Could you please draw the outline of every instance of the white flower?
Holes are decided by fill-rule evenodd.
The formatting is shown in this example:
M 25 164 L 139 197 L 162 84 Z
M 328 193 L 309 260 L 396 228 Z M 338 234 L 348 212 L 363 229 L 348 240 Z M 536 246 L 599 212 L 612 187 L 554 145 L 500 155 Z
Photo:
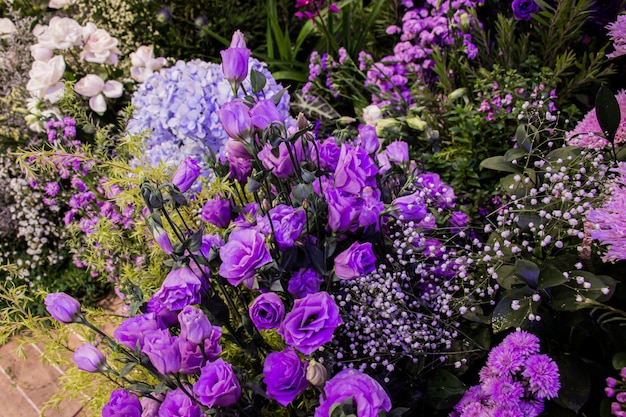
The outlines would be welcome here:
M 60 99 L 63 95 L 64 84 L 60 81 L 65 70 L 65 62 L 62 56 L 56 56 L 47 61 L 34 61 L 30 72 L 29 73 L 30 79 L 27 84 L 26 89 L 39 97 L 43 97 L 54 103 Z
M 73 19 L 65 17 L 63 18 L 56 16 L 50 20 L 48 27 L 38 27 L 33 32 L 41 45 L 50 49 L 57 49 L 66 50 L 73 46 L 79 45 L 83 39 L 83 29 L 80 24 Z
M 119 81 L 110 80 L 105 82 L 102 78 L 94 74 L 88 74 L 76 83 L 74 88 L 77 93 L 83 96 L 91 98 L 89 100 L 90 109 L 98 113 L 104 113 L 107 108 L 105 97 L 114 98 L 120 97 L 123 93 L 123 86 Z
M 120 52 L 117 48 L 118 40 L 110 35 L 106 30 L 97 28 L 93 23 L 88 23 L 83 30 L 83 34 L 85 41 L 84 49 L 79 56 L 89 62 L 103 64 L 116 65 L 118 61 L 118 56 Z
M 130 54 L 131 60 L 131 77 L 138 82 L 143 82 L 155 71 L 157 71 L 165 65 L 166 61 L 164 57 L 155 58 L 154 55 L 152 46 L 140 46 L 136 52 Z
M 39 44 L 35 44 L 30 46 L 31 56 L 37 61 L 48 61 L 53 55 L 53 50 L 45 47 Z
M 15 25 L 10 19 L 6 18 L 0 18 L 0 38 L 5 38 L 10 37 L 8 36 L 16 31 L 16 27 Z
M 72 4 L 75 4 L 75 0 L 50 0 L 48 7 L 51 8 L 56 9 L 60 9 Z
M 363 115 L 362 117 L 366 124 L 372 126 L 376 126 L 377 122 L 382 118 L 382 113 L 379 107 L 375 105 L 369 105 L 363 109 Z

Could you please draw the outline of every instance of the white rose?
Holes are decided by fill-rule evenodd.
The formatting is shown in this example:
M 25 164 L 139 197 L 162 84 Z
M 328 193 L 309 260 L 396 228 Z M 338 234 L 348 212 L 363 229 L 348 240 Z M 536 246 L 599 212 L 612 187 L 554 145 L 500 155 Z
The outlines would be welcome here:
M 65 63 L 62 56 L 56 56 L 47 61 L 34 61 L 29 75 L 30 79 L 26 85 L 27 90 L 38 94 L 45 93 L 45 90 L 52 87 L 57 87 L 62 77 L 65 70 Z
M 377 122 L 382 118 L 382 113 L 379 107 L 375 105 L 369 105 L 363 109 L 363 115 L 362 117 L 366 124 L 372 126 L 376 126 Z
M 122 96 L 123 92 L 123 85 L 119 82 L 114 80 L 110 80 L 105 83 L 102 93 L 109 98 L 118 98 Z
M 89 101 L 90 108 L 97 113 L 104 113 L 108 107 L 104 96 L 111 98 L 119 98 L 123 93 L 123 85 L 119 82 L 114 80 L 110 80 L 105 83 L 103 79 L 97 75 L 93 74 L 88 74 L 76 83 L 74 89 L 79 94 L 90 98 Z
M 65 17 L 63 18 L 56 16 L 51 19 L 47 29 L 38 36 L 39 43 L 48 48 L 53 49 L 59 49 L 66 50 L 73 46 L 78 45 L 82 42 L 83 37 L 82 36 L 83 29 L 78 22 L 70 18 Z
M 75 0 L 50 0 L 48 7 L 51 8 L 56 9 L 60 9 L 72 4 L 75 4 Z
M 98 113 L 103 113 L 107 110 L 107 105 L 104 96 L 101 94 L 99 94 L 95 96 L 90 98 L 89 103 L 90 108 L 94 111 Z
M 15 25 L 10 19 L 6 18 L 0 18 L 0 38 L 5 38 L 10 37 L 8 36 L 16 31 L 16 27 Z
M 131 60 L 131 77 L 138 82 L 143 82 L 155 71 L 157 71 L 165 65 L 166 61 L 164 57 L 154 58 L 153 48 L 150 46 L 140 46 L 136 52 L 130 54 Z
M 97 29 L 92 32 L 86 40 L 83 50 L 79 56 L 89 62 L 113 65 L 117 64 L 119 51 L 117 48 L 118 40 L 110 35 L 105 29 Z
M 97 75 L 93 74 L 88 74 L 77 82 L 74 87 L 75 91 L 79 94 L 86 97 L 92 97 L 97 95 L 101 93 L 104 88 L 105 82 L 102 78 Z
M 40 44 L 35 44 L 30 46 L 31 56 L 37 61 L 48 61 L 53 55 L 53 50 L 45 47 Z

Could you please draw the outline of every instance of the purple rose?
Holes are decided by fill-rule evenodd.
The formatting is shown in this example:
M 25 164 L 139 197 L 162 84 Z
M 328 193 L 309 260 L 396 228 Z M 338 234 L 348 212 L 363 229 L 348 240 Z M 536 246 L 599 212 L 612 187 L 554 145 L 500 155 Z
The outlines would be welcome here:
M 170 310 L 165 304 L 164 306 L 163 300 L 153 295 L 146 305 L 146 311 L 149 313 L 153 313 L 155 319 L 159 325 L 161 329 L 170 327 L 178 323 L 177 312 Z
M 223 105 L 218 112 L 218 115 L 222 126 L 230 138 L 244 140 L 248 138 L 252 129 L 252 121 L 249 112 L 249 107 L 240 100 L 234 100 Z
M 47 295 L 44 302 L 48 313 L 56 320 L 65 324 L 71 323 L 78 320 L 80 316 L 80 311 L 81 307 L 79 302 L 67 294 L 62 292 L 52 293 Z
M 235 229 L 229 236 L 228 241 L 220 250 L 220 256 L 222 263 L 219 270 L 219 274 L 235 286 L 242 283 L 249 288 L 253 288 L 255 272 L 262 266 L 272 261 L 272 258 L 270 254 L 264 238 L 259 232 L 253 229 Z
M 121 344 L 134 351 L 138 345 L 140 350 L 143 349 L 145 335 L 161 328 L 153 313 L 148 313 L 126 319 L 121 324 L 114 332 L 114 338 Z
M 329 137 L 320 144 L 318 144 L 318 152 L 313 152 L 313 157 L 317 162 L 317 155 L 319 152 L 319 168 L 326 171 L 333 172 L 335 171 L 339 158 L 341 150 L 335 141 L 334 137 Z
M 249 312 L 250 318 L 258 330 L 265 330 L 279 327 L 285 315 L 285 308 L 283 302 L 277 294 L 271 292 L 262 294 L 255 299 L 249 308 Z
M 251 121 L 254 126 L 259 129 L 264 130 L 274 122 L 283 122 L 283 118 L 272 99 L 268 99 L 258 101 L 250 111 Z
M 391 402 L 389 396 L 378 382 L 369 376 L 359 371 L 352 369 L 348 369 L 340 372 L 327 382 L 324 388 L 325 395 L 320 396 L 320 406 L 316 409 L 314 417 L 329 417 L 331 407 L 335 404 L 339 404 L 352 397 L 352 401 L 355 408 L 355 414 L 361 417 L 378 417 L 381 411 L 390 411 L 391 407 Z
M 377 135 L 376 128 L 373 126 L 363 125 L 359 125 L 358 129 L 360 141 L 360 146 L 363 147 L 368 154 L 373 154 L 379 149 L 380 145 L 379 139 Z
M 341 147 L 340 157 L 334 174 L 335 186 L 343 191 L 353 194 L 359 195 L 365 186 L 375 186 L 375 175 L 379 172 L 373 160 L 363 148 L 350 146 L 344 143 Z
M 205 363 L 203 352 L 201 346 L 195 343 L 182 339 L 178 339 L 178 345 L 181 358 L 180 372 L 184 374 L 199 374 L 202 367 Z
M 531 20 L 532 16 L 538 12 L 540 7 L 534 0 L 513 0 L 512 5 L 515 20 L 524 20 L 526 21 Z
M 106 369 L 106 359 L 102 353 L 90 343 L 84 343 L 83 345 L 75 350 L 73 357 L 74 362 L 79 369 L 88 372 L 98 372 Z
M 333 333 L 337 326 L 343 322 L 339 314 L 339 309 L 334 300 L 327 292 L 318 292 L 296 300 L 292 310 L 287 314 L 278 331 L 288 345 L 293 346 L 301 352 L 306 355 L 310 354 L 318 349 L 324 344 L 332 340 Z
M 172 184 L 178 187 L 181 192 L 186 192 L 191 186 L 199 176 L 201 171 L 198 162 L 192 158 L 188 158 L 184 159 L 178 168 L 173 175 L 171 180 Z
M 158 417 L 201 417 L 203 414 L 201 408 L 196 404 L 193 401 L 188 395 L 179 388 L 167 392 L 167 393 L 159 409 Z
M 209 362 L 202 368 L 200 377 L 193 386 L 193 391 L 200 403 L 209 407 L 221 406 L 227 407 L 235 404 L 241 395 L 241 387 L 233 370 L 231 365 L 226 363 L 220 358 L 213 362 Z
M 247 48 L 243 39 L 243 36 L 239 30 L 233 36 L 230 47 L 228 49 L 221 51 L 222 61 L 222 70 L 226 79 L 233 85 L 238 85 L 245 80 L 248 74 L 248 62 L 251 54 L 251 50 Z
M 160 409 L 161 402 L 151 398 L 147 397 L 142 397 L 140 403 L 142 408 L 142 412 L 141 417 L 158 417 L 159 407 Z M 151 394 L 156 398 L 160 400 L 164 399 L 163 398 L 163 394 L 159 395 Z
M 403 163 L 409 161 L 409 156 L 408 143 L 403 141 L 396 141 L 391 143 L 386 147 L 384 152 L 386 155 L 389 161 L 397 163 Z
M 111 392 L 109 402 L 102 408 L 102 417 L 141 417 L 142 411 L 141 405 L 139 399 L 134 395 L 123 389 L 116 389 Z
M 286 250 L 286 249 L 294 246 L 295 242 L 300 236 L 306 224 L 306 215 L 304 211 L 287 205 L 282 204 L 272 208 L 269 212 L 270 219 L 273 223 L 273 228 L 275 240 L 278 245 L 279 250 Z
M 469 221 L 468 216 L 464 213 L 460 211 L 454 211 L 451 215 L 450 220 L 449 218 L 450 228 L 451 232 L 455 234 L 460 232 L 465 229 Z
M 215 199 L 209 200 L 202 206 L 201 217 L 202 220 L 212 224 L 219 228 L 226 228 L 229 224 L 231 219 L 230 204 L 230 200 Z
M 202 296 L 202 284 L 199 278 L 188 268 L 179 268 L 181 269 L 172 270 L 167 276 L 162 284 L 161 288 L 152 296 L 159 299 L 165 307 L 172 311 L 181 311 L 186 305 L 199 304 Z
M 178 314 L 178 319 L 181 328 L 180 337 L 196 344 L 201 344 L 210 335 L 212 328 L 210 321 L 202 310 L 188 305 Z
M 266 169 L 271 170 L 273 174 L 280 178 L 286 179 L 294 174 L 294 165 L 292 160 L 292 156 L 297 161 L 305 160 L 305 154 L 302 145 L 302 140 L 298 139 L 294 144 L 288 144 L 284 142 L 281 142 L 278 147 L 278 155 L 274 155 L 272 145 L 267 142 L 258 154 L 258 158 Z
M 181 357 L 178 344 L 179 342 L 177 337 L 171 335 L 167 329 L 156 330 L 146 335 L 144 341 L 144 345 L 142 351 L 149 358 L 152 365 L 156 368 L 158 372 L 164 375 L 179 372 L 181 364 Z
M 376 257 L 373 251 L 371 243 L 367 242 L 363 244 L 355 241 L 350 247 L 335 257 L 335 273 L 340 279 L 347 280 L 362 276 L 368 273 L 375 271 L 376 267 Z
M 311 268 L 302 268 L 294 273 L 288 284 L 288 292 L 295 298 L 302 298 L 309 294 L 315 293 L 319 291 L 322 283 L 324 282 L 322 275 L 313 269 Z
M 355 232 L 359 226 L 358 222 L 362 206 L 362 201 L 357 196 L 348 193 L 336 188 L 328 188 L 324 192 L 325 198 L 328 204 L 328 227 L 331 231 L 336 233 Z
M 293 348 L 288 348 L 280 352 L 273 352 L 267 355 L 264 364 L 263 371 L 265 384 L 267 385 L 267 396 L 274 399 L 283 406 L 287 406 L 290 403 L 302 392 L 309 386 L 308 382 L 306 378 L 306 366 L 300 359 Z
M 222 351 L 221 345 L 219 344 L 222 336 L 222 331 L 221 327 L 215 327 L 214 325 L 208 338 L 204 340 L 204 344 L 203 348 L 205 356 L 208 361 L 215 361 L 218 357 Z
M 225 145 L 225 151 L 228 156 L 230 178 L 234 179 L 240 182 L 244 182 L 252 172 L 252 168 L 251 157 L 243 143 L 232 139 L 228 139 Z
M 392 207 L 392 215 L 402 221 L 407 222 L 413 221 L 415 222 L 419 222 L 428 214 L 428 208 L 420 192 L 416 192 L 409 195 L 398 197 L 392 201 L 391 205 Z

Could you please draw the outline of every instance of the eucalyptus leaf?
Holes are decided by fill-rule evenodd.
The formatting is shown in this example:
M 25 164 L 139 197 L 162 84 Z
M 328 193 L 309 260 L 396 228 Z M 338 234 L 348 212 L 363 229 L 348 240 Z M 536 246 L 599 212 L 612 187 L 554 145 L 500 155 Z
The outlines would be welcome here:
M 614 354 L 612 358 L 612 365 L 616 370 L 620 370 L 626 367 L 626 352 L 619 352 L 615 354 Z
M 493 156 L 495 157 L 490 157 L 484 160 L 480 163 L 480 167 L 494 170 L 507 172 L 518 173 L 522 173 L 523 171 L 522 167 L 506 161 L 503 156 Z
M 526 153 L 530 153 L 532 140 L 529 135 L 527 130 L 529 125 L 521 124 L 516 130 L 515 136 L 518 147 L 519 150 Z
M 588 399 L 591 391 L 591 380 L 586 365 L 578 356 L 570 355 L 564 355 L 556 359 L 559 370 L 561 385 L 558 396 L 554 401 L 558 404 L 577 413 L 584 406 Z
M 603 85 L 598 91 L 595 98 L 596 114 L 599 124 L 608 140 L 613 143 L 618 128 L 621 120 L 621 113 L 619 105 L 613 93 L 608 88 Z
M 495 334 L 507 329 L 520 327 L 532 311 L 532 300 L 524 296 L 521 293 L 519 294 L 504 296 L 496 306 L 493 312 L 492 321 L 492 328 Z M 518 307 L 514 308 L 513 304 L 518 304 Z

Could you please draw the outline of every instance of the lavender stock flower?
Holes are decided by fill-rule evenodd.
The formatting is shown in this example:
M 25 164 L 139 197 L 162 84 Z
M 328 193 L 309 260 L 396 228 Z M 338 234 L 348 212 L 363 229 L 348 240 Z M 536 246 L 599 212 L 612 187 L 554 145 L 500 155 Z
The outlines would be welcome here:
M 67 324 L 76 321 L 80 315 L 80 303 L 72 297 L 65 293 L 60 292 L 58 293 L 52 293 L 47 295 L 44 302 L 46 306 L 46 309 L 51 316 L 56 320 L 62 323 Z

